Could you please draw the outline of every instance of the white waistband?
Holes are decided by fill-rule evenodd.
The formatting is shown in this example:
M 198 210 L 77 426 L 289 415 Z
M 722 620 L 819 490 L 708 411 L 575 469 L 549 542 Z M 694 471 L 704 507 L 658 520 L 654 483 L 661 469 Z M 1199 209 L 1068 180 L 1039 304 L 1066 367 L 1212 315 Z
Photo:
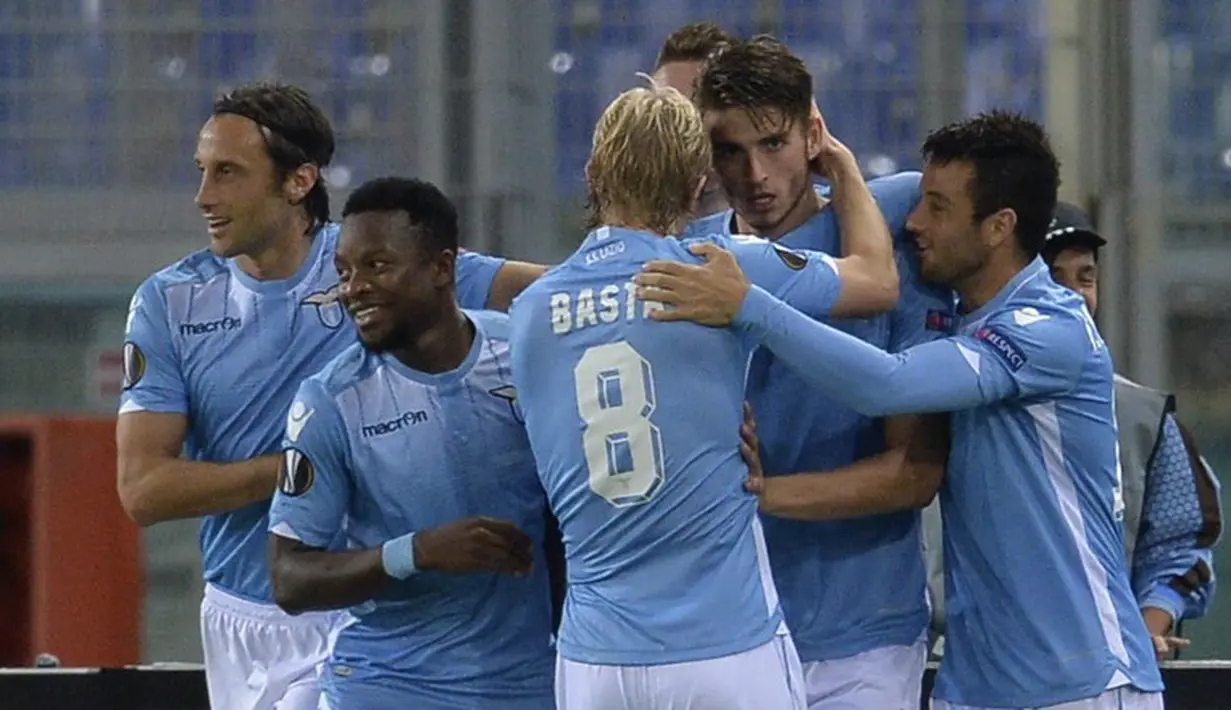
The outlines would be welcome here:
M 332 625 L 337 620 L 338 612 L 325 611 L 307 612 L 295 615 L 288 614 L 276 605 L 247 600 L 234 595 L 212 584 L 205 584 L 203 605 L 243 619 L 265 624 L 274 624 L 294 626 L 309 626 Z

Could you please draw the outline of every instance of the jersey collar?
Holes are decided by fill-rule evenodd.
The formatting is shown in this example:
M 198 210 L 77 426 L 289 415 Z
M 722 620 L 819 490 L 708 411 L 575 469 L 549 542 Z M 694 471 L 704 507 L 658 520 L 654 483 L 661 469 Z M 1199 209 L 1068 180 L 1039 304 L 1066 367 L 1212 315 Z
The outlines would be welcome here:
M 990 301 L 974 311 L 962 317 L 962 321 L 967 324 L 981 321 L 991 314 L 999 310 L 1022 289 L 1035 279 L 1048 273 L 1048 269 L 1041 256 L 1037 256 L 1014 276 Z
M 475 336 L 468 354 L 461 364 L 455 369 L 439 373 L 426 373 L 410 368 L 388 352 L 379 353 L 380 361 L 402 376 L 408 379 L 430 387 L 445 387 L 460 381 L 470 373 L 478 359 L 486 340 L 486 334 L 481 323 L 467 313 L 466 316 L 475 328 Z

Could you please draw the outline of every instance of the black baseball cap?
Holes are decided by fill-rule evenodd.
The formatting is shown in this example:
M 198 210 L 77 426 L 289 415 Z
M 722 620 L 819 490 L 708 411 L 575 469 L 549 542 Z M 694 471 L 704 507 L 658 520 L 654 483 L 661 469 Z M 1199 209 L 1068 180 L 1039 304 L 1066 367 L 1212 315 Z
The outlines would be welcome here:
M 1097 250 L 1108 242 L 1098 234 L 1085 211 L 1071 203 L 1058 202 L 1051 222 L 1045 237 L 1045 248 L 1050 254 L 1070 246 L 1085 246 Z

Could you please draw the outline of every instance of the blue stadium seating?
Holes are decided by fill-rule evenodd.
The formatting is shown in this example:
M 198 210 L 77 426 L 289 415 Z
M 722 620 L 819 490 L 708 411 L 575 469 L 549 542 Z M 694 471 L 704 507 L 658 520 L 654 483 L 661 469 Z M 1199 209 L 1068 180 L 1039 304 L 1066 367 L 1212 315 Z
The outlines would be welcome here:
M 747 0 L 682 0 L 674 3 L 629 0 L 556 0 L 557 184 L 562 196 L 579 195 L 592 126 L 605 103 L 619 90 L 634 83 L 633 72 L 650 68 L 662 38 L 684 22 L 711 19 L 744 36 L 765 30 L 782 36 L 809 64 L 817 80 L 817 94 L 831 127 L 865 159 L 886 158 L 898 167 L 916 166 L 921 127 L 917 107 L 918 0 L 880 0 L 874 3 L 804 0 L 781 0 L 779 18 L 767 22 Z M 34 0 L 0 1 L 0 188 L 39 185 L 74 186 L 105 185 L 121 147 L 114 144 L 113 59 L 121 35 L 104 22 L 91 25 L 78 3 L 54 3 L 52 31 L 22 30 L 46 15 L 48 5 Z M 1160 38 L 1169 50 L 1164 177 L 1171 191 L 1203 200 L 1231 196 L 1231 16 L 1224 1 L 1174 0 L 1160 4 Z M 402 166 L 390 165 L 379 134 L 365 135 L 364 125 L 382 126 L 391 120 L 390 88 L 414 82 L 415 56 L 407 41 L 392 42 L 389 71 L 367 71 L 369 37 L 345 22 L 364 16 L 364 0 L 316 0 L 313 9 L 324 28 L 319 39 L 318 94 L 339 128 L 339 156 L 357 177 Z M 1043 0 L 966 0 L 965 26 L 967 79 L 966 112 L 1002 105 L 1040 118 L 1043 114 Z M 183 83 L 197 93 L 202 116 L 218 86 L 259 78 L 273 62 L 274 44 L 243 23 L 268 11 L 268 3 L 256 0 L 199 0 L 198 9 L 206 27 L 188 61 Z M 152 14 L 170 16 L 182 3 L 165 0 L 147 2 Z M 575 13 L 598 7 L 595 26 L 574 26 Z M 40 90 L 54 80 L 73 86 L 56 92 Z M 82 23 L 71 32 L 63 31 L 63 19 Z M 196 177 L 187 170 L 177 174 L 188 184 Z M 184 149 L 190 149 L 191 132 L 186 132 Z

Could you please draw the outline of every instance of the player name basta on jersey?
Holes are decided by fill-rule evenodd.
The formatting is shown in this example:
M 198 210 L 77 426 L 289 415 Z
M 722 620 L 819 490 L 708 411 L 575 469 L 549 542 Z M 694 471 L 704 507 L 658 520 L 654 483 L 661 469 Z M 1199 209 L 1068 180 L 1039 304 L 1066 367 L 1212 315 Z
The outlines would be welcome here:
M 636 286 L 630 279 L 621 282 L 609 283 L 596 288 L 587 286 L 568 291 L 561 290 L 551 293 L 550 304 L 552 332 L 557 335 L 564 335 L 581 328 L 614 323 L 618 321 L 631 322 L 637 319 L 648 319 L 651 312 L 664 308 L 661 303 L 637 299 Z

